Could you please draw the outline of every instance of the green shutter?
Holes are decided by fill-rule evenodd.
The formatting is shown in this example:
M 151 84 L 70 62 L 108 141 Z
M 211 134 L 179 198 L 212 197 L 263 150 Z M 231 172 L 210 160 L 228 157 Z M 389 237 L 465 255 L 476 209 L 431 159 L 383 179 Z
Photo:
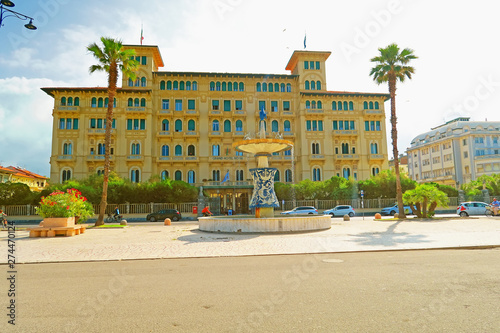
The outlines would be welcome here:
M 283 101 L 283 110 L 285 111 L 289 111 L 290 109 L 290 102 L 288 101 Z
M 145 119 L 140 119 L 140 130 L 145 130 L 145 123 L 146 125 Z
M 338 128 L 337 121 L 333 121 L 333 130 L 338 130 Z
M 311 122 L 312 121 L 308 120 L 306 122 L 306 129 L 307 131 L 311 131 Z
M 73 128 L 74 130 L 78 130 L 78 123 L 79 119 L 78 118 L 74 118 L 73 121 Z
M 236 110 L 242 110 L 242 101 L 240 100 L 236 100 L 235 102 L 235 106 Z
M 188 100 L 188 109 L 191 110 L 195 110 L 195 100 Z
M 127 130 L 132 130 L 133 126 L 132 128 L 132 119 L 127 119 Z M 91 119 L 94 120 L 96 119 Z
M 231 111 L 231 101 L 229 100 L 224 100 L 224 111 Z
M 308 61 L 304 61 L 304 69 L 309 69 L 309 65 Z
M 323 131 L 323 122 L 324 121 L 320 120 L 318 122 L 318 129 L 319 131 Z
M 365 131 L 369 131 L 369 121 L 365 121 Z
M 316 70 L 319 70 L 320 68 L 320 62 L 318 61 L 316 61 Z

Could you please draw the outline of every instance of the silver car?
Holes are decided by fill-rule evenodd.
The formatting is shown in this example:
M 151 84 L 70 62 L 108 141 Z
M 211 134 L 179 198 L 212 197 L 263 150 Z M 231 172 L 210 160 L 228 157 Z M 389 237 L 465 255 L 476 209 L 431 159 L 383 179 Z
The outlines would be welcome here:
M 351 217 L 355 216 L 355 212 L 351 205 L 339 205 L 331 209 L 323 211 L 323 214 L 328 214 L 332 216 L 332 217 L 339 216 L 349 215 Z
M 462 202 L 457 208 L 457 214 L 463 217 L 466 217 L 472 215 L 487 215 L 487 210 L 488 204 L 483 202 Z
M 313 215 L 311 214 L 317 215 L 318 213 L 317 209 L 315 207 L 311 206 L 299 206 L 301 207 L 297 207 L 292 210 L 288 211 L 284 211 L 280 213 L 283 215 Z

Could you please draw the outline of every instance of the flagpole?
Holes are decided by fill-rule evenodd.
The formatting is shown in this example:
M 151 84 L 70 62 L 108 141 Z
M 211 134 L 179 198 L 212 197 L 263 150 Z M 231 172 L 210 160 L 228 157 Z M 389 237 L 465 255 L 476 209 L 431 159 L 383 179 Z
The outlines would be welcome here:
M 141 23 L 141 32 L 140 45 L 144 44 L 143 43 L 143 38 L 144 40 L 143 33 L 143 26 Z

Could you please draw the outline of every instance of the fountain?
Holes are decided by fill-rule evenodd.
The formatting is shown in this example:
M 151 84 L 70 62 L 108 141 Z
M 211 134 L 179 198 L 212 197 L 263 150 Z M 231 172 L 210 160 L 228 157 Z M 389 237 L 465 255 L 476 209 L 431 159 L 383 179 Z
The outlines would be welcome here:
M 279 138 L 271 139 L 266 138 L 265 125 L 266 114 L 264 110 L 260 110 L 259 137 L 255 139 L 247 138 L 244 140 L 233 143 L 233 147 L 238 151 L 253 154 L 257 159 L 257 168 L 249 169 L 253 179 L 254 189 L 250 203 L 250 208 L 255 209 L 255 217 L 207 217 L 199 218 L 200 230 L 214 232 L 278 232 L 309 231 L 327 229 L 331 228 L 331 220 L 330 216 L 292 216 L 274 217 L 274 208 L 280 206 L 274 191 L 274 178 L 277 168 L 270 168 L 268 159 L 273 153 L 288 150 L 293 148 L 293 142 Z

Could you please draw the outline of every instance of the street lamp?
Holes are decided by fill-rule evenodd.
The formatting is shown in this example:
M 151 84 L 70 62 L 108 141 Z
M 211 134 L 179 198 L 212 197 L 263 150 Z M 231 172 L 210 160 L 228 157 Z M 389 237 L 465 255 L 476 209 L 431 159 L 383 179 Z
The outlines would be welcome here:
M 33 18 L 7 8 L 5 7 L 14 7 L 15 5 L 12 1 L 8 0 L 1 0 L 0 3 L 0 29 L 3 25 L 3 20 L 8 17 L 15 17 L 22 20 L 28 20 L 29 18 L 29 23 L 28 23 L 24 25 L 27 29 L 31 30 L 35 30 L 38 28 L 37 27 L 33 25 Z M 6 13 L 5 15 L 4 17 L 4 13 Z

